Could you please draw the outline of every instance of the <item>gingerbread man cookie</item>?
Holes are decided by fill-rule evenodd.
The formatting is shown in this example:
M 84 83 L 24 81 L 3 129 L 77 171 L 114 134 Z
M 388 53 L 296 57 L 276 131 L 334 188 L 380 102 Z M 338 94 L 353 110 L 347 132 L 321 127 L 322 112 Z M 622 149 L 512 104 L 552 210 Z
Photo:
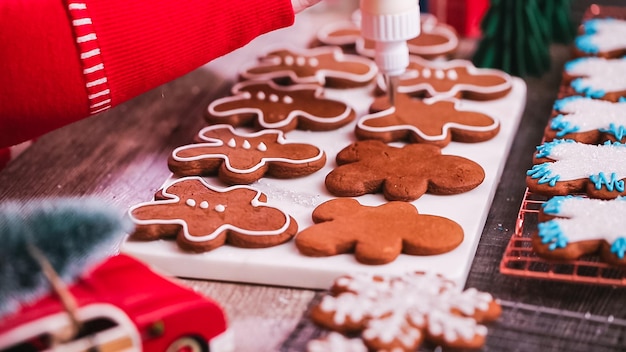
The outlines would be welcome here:
M 378 140 L 366 140 L 357 142 L 345 148 L 337 154 L 336 161 L 339 166 L 327 175 L 325 181 L 326 187 L 332 195 L 344 197 L 354 197 L 372 193 L 383 193 L 387 200 L 412 201 L 417 199 L 427 192 L 433 194 L 446 195 L 462 193 L 472 190 L 481 184 L 485 176 L 483 168 L 473 161 L 459 156 L 441 154 L 441 149 L 435 146 L 424 144 L 410 144 L 400 148 L 389 146 Z
M 200 177 L 187 177 L 175 180 L 158 192 L 154 201 L 141 203 L 130 208 L 129 215 L 136 225 L 135 231 L 130 238 L 136 240 L 156 240 L 162 238 L 175 237 L 177 243 L 182 249 L 194 252 L 203 252 L 212 250 L 227 243 L 236 247 L 251 248 L 261 248 L 273 246 L 289 241 L 297 232 L 298 226 L 294 219 L 280 210 L 266 205 L 266 195 L 247 186 L 235 186 L 219 190 L 209 185 Z
M 333 130 L 345 125 L 352 121 L 356 116 L 355 111 L 343 102 L 324 97 L 322 88 L 315 85 L 298 85 L 283 87 L 269 81 L 249 81 L 236 84 L 232 89 L 232 96 L 218 99 L 212 102 L 207 108 L 206 121 L 211 124 L 229 124 L 235 126 L 254 126 L 259 129 L 277 129 L 286 132 L 296 129 L 319 131 Z
M 401 93 L 407 93 L 413 96 L 432 97 L 444 96 L 475 100 L 490 100 L 502 98 L 512 90 L 512 80 L 511 76 L 500 70 L 480 68 L 476 68 L 471 61 L 465 60 L 439 61 L 430 61 L 417 57 L 411 57 L 406 73 L 400 76 L 397 91 Z M 387 89 L 385 80 L 383 76 L 378 76 L 378 86 L 383 92 Z
M 309 144 L 287 142 L 280 130 L 266 130 L 255 133 L 236 132 L 231 125 L 214 125 L 202 129 L 197 136 L 198 143 L 182 146 L 175 149 L 169 158 L 168 165 L 171 171 L 178 176 L 207 175 L 217 174 L 222 181 L 228 184 L 249 184 L 266 175 L 279 178 L 293 178 L 310 174 L 320 169 L 325 165 L 326 159 L 325 153 L 316 146 Z
M 420 16 L 421 30 L 420 35 L 407 41 L 407 44 L 410 54 L 419 56 L 430 59 L 448 56 L 454 53 L 458 47 L 459 43 L 458 36 L 454 28 L 446 24 L 439 23 L 435 16 L 422 13 Z M 374 42 L 367 40 L 361 36 L 361 31 L 359 25 L 349 21 L 341 21 L 343 22 L 331 23 L 323 27 L 317 32 L 317 40 L 319 44 L 326 45 L 339 46 L 348 50 L 352 50 L 361 55 L 372 58 L 375 56 Z M 359 16 L 355 14 L 356 22 L 360 22 Z
M 453 221 L 439 216 L 419 214 L 417 210 L 412 204 L 403 202 L 389 202 L 376 207 L 364 206 L 354 199 L 334 199 L 319 205 L 314 211 L 312 217 L 316 224 L 297 234 L 295 242 L 298 249 L 303 255 L 318 257 L 335 255 L 353 252 L 357 261 L 364 264 L 374 265 L 385 264 L 393 261 L 402 253 L 410 255 L 432 255 L 445 253 L 454 249 L 463 241 L 464 233 L 460 225 Z
M 360 139 L 375 139 L 389 142 L 405 140 L 414 143 L 425 143 L 443 147 L 454 141 L 468 143 L 481 142 L 491 139 L 499 132 L 500 126 L 499 121 L 483 113 L 463 109 L 461 100 L 451 98 L 433 98 L 423 100 L 411 97 L 405 94 L 397 94 L 394 107 L 388 107 L 388 101 L 386 97 L 377 98 L 372 105 L 370 110 L 375 112 L 361 118 L 358 122 L 355 130 L 356 136 Z
M 606 58 L 615 58 L 620 57 L 626 54 L 626 20 L 613 18 L 595 18 L 584 21 L 581 27 L 582 34 L 575 38 L 575 48 L 577 56 L 596 56 Z
M 324 296 L 319 304 L 311 309 L 310 316 L 315 323 L 330 330 L 359 335 L 370 351 L 415 351 L 426 340 L 445 348 L 476 349 L 484 345 L 487 333 L 487 327 L 481 324 L 495 320 L 501 315 L 501 305 L 488 293 L 479 291 L 473 288 L 462 290 L 451 281 L 433 273 L 412 272 L 395 276 L 388 276 L 359 274 L 337 278 L 331 290 L 331 294 Z
M 341 48 L 328 46 L 309 49 L 278 49 L 270 52 L 261 58 L 259 62 L 243 70 L 240 74 L 241 78 L 248 80 L 271 80 L 286 81 L 291 84 L 296 83 L 316 83 L 326 87 L 341 88 L 351 88 L 369 85 L 375 78 L 378 71 L 377 67 L 373 61 L 367 58 L 356 55 L 343 54 Z
M 554 139 L 571 139 L 582 143 L 591 144 L 601 143 L 607 141 L 614 141 L 623 142 L 626 135 L 626 101 L 613 102 L 586 97 L 578 96 L 571 96 L 556 101 L 553 108 L 554 112 L 554 116 L 546 127 L 544 135 L 546 140 L 550 141 Z
M 557 139 L 538 146 L 534 158 L 535 165 L 527 172 L 526 182 L 530 191 L 540 194 L 551 196 L 584 193 L 593 198 L 610 199 L 625 195 L 624 179 L 626 178 L 626 151 L 626 144 L 607 142 L 601 145 L 593 145 L 581 143 L 571 140 Z
M 607 59 L 598 57 L 584 57 L 575 59 L 566 63 L 563 75 L 564 86 L 561 95 L 581 95 L 616 102 L 621 98 L 626 96 L 626 81 L 624 78 L 626 75 L 626 58 Z
M 538 231 L 533 236 L 533 247 L 539 256 L 553 259 L 568 260 L 574 260 L 586 255 L 598 253 L 603 260 L 612 264 L 626 266 L 626 237 L 623 231 L 626 226 L 626 199 L 621 197 L 613 200 L 605 200 L 593 199 L 577 196 L 556 196 L 542 204 L 539 215 Z

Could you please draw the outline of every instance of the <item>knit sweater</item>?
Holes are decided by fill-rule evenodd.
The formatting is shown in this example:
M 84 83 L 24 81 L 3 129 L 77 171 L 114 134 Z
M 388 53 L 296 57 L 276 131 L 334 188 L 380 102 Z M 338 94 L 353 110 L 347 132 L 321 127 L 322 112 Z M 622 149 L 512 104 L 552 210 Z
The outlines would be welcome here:
M 0 148 L 5 148 L 37 137 L 56 128 L 109 109 L 140 94 L 183 75 L 212 60 L 244 45 L 261 34 L 290 25 L 295 21 L 291 0 L 189 0 L 181 1 L 159 0 L 9 0 L 0 3 L 0 131 Z

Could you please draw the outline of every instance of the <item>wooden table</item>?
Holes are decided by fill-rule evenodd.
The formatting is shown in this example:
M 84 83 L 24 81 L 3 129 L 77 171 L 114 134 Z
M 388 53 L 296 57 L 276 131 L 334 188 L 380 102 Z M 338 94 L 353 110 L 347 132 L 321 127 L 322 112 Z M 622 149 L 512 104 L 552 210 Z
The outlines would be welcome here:
M 34 202 L 41 198 L 67 196 L 96 196 L 125 212 L 130 205 L 147 200 L 170 174 L 165 160 L 175 147 L 189 142 L 197 131 L 205 125 L 201 116 L 206 106 L 215 98 L 226 95 L 233 82 L 240 58 L 246 57 L 248 48 L 239 51 L 102 114 L 76 123 L 43 136 L 0 173 L 0 200 L 18 200 Z M 543 309 L 551 314 L 526 321 L 520 312 L 516 319 L 508 318 L 492 327 L 493 336 L 485 350 L 498 351 L 589 351 L 619 350 L 610 346 L 621 345 L 626 351 L 626 332 L 620 324 L 603 327 L 618 332 L 617 341 L 597 347 L 590 342 L 603 338 L 602 331 L 588 331 L 585 324 L 597 319 L 620 323 L 626 316 L 626 290 L 620 287 L 602 286 L 524 279 L 499 274 L 499 265 L 503 251 L 514 228 L 517 214 L 524 191 L 524 171 L 530 167 L 534 147 L 538 144 L 557 91 L 564 61 L 569 58 L 569 49 L 563 46 L 552 46 L 553 67 L 542 78 L 527 78 L 528 98 L 527 107 L 489 214 L 467 284 L 472 287 L 491 292 L 508 304 L 516 304 L 519 309 Z M 224 307 L 237 336 L 236 351 L 268 351 L 301 349 L 306 338 L 292 334 L 316 291 L 208 281 L 180 280 L 185 284 L 221 303 Z M 333 20 L 319 11 L 311 12 L 312 21 L 299 18 L 296 25 L 308 30 L 320 24 L 320 19 Z M 581 1 L 575 3 L 575 14 L 579 16 L 588 3 Z M 284 39 L 301 45 L 302 37 L 288 36 Z M 261 43 L 285 35 L 283 30 L 273 37 L 260 38 Z M 462 52 L 471 53 L 472 42 L 465 42 Z M 562 325 L 566 318 L 575 320 L 569 325 Z M 543 325 L 555 327 L 564 331 L 552 331 Z M 283 343 L 288 337 L 288 348 Z

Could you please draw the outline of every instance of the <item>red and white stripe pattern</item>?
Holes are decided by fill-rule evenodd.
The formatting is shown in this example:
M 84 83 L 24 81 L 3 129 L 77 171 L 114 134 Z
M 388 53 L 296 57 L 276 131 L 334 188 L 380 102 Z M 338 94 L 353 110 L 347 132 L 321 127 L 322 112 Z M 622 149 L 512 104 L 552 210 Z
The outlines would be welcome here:
M 88 13 L 87 4 L 83 2 L 68 2 L 68 8 L 80 54 L 89 102 L 90 114 L 95 114 L 111 108 L 111 96 L 107 78 L 103 63 L 97 38 L 93 25 L 92 20 Z

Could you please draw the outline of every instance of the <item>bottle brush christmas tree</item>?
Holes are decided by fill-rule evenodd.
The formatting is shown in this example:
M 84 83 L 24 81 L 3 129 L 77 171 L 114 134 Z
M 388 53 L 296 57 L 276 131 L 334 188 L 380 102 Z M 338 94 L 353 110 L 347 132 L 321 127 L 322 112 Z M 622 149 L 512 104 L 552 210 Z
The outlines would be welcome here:
M 474 64 L 479 67 L 497 68 L 517 76 L 540 75 L 550 68 L 550 55 L 549 51 L 550 39 L 547 22 L 538 5 L 538 0 L 491 0 L 490 6 L 481 23 L 482 37 L 473 58 Z

